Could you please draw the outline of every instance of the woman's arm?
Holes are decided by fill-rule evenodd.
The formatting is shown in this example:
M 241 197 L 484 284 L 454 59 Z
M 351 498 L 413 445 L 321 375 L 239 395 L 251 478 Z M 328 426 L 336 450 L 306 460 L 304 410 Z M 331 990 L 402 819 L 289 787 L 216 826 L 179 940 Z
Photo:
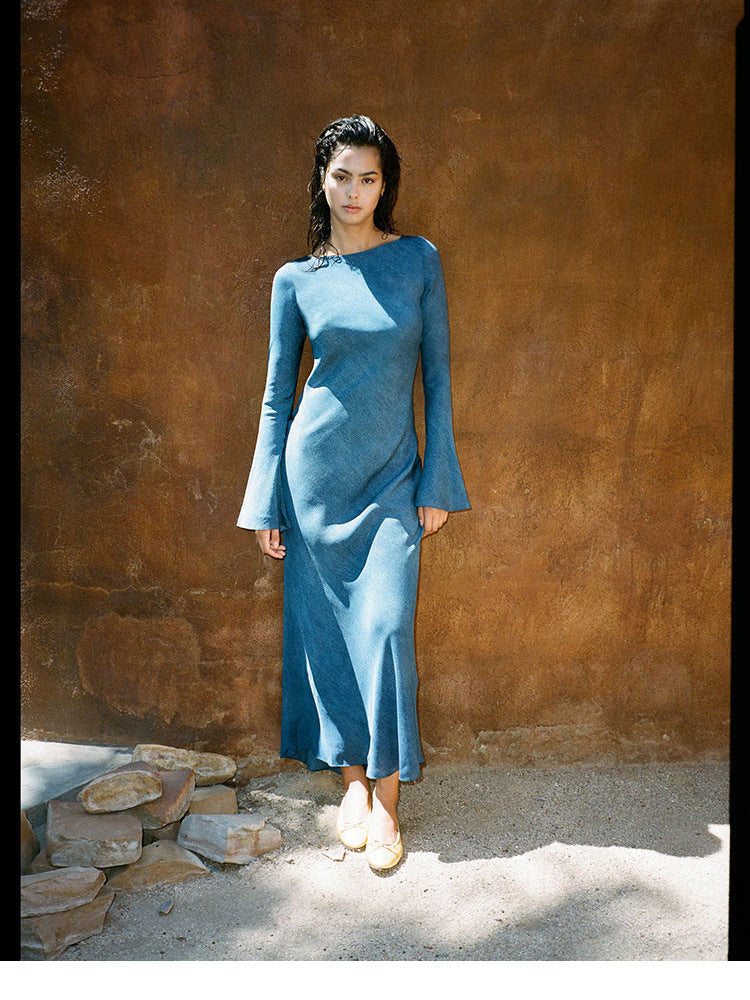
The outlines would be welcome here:
M 267 375 L 255 448 L 243 503 L 237 526 L 252 530 L 265 531 L 272 529 L 282 531 L 289 527 L 285 520 L 281 498 L 280 481 L 281 458 L 286 439 L 289 419 L 293 406 L 306 330 L 297 305 L 293 284 L 289 275 L 282 266 L 275 274 L 271 293 L 269 345 Z
M 423 322 L 421 349 L 422 379 L 425 403 L 425 448 L 422 475 L 416 495 L 417 508 L 433 508 L 443 512 L 471 509 L 456 450 L 453 430 L 450 364 L 450 333 L 446 291 L 441 260 L 438 250 L 429 242 L 426 258 L 425 286 L 421 303 Z M 441 518 L 430 517 L 433 522 Z

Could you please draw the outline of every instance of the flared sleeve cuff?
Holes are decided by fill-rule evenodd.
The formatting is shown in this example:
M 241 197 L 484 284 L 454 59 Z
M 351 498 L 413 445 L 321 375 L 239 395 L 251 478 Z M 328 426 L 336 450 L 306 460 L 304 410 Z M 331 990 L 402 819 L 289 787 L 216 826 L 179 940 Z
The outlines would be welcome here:
M 282 531 L 288 530 L 289 524 L 285 514 L 282 499 L 281 474 L 281 463 L 280 458 L 275 464 L 275 475 L 267 468 L 263 469 L 260 463 L 251 468 L 244 499 L 237 523 L 238 527 L 250 530 L 272 529 L 277 528 Z
M 427 506 L 449 511 L 458 511 L 472 509 L 454 446 L 449 446 L 443 455 L 438 457 L 426 449 L 422 474 L 416 495 L 415 506 Z

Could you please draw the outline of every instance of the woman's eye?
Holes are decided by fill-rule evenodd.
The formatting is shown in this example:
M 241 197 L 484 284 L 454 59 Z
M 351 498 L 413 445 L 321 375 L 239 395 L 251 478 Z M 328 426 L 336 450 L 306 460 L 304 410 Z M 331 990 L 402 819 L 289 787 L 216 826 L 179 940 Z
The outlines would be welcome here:
M 334 174 L 333 177 L 337 182 L 343 182 L 347 179 L 345 175 L 339 174 Z M 371 177 L 363 178 L 364 184 L 371 185 L 375 183 L 375 179 Z

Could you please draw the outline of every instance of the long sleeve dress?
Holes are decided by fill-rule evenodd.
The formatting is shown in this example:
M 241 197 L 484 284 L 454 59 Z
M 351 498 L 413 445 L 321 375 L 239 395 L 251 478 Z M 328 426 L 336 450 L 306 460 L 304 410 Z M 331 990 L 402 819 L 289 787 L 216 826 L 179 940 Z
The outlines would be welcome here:
M 418 505 L 453 511 L 470 509 L 453 434 L 447 299 L 440 255 L 433 244 L 421 236 L 405 236 L 360 252 L 317 260 L 308 256 L 289 261 L 277 270 L 272 285 L 267 378 L 256 444 L 238 526 L 248 529 L 279 528 L 284 534 L 281 756 L 300 760 L 311 770 L 363 764 L 370 779 L 384 778 L 399 770 L 401 781 L 416 780 L 423 762 L 416 708 L 417 683 L 414 626 L 422 528 L 418 519 Z M 413 404 L 413 388 L 420 352 L 425 405 L 424 461 L 419 455 Z M 314 363 L 295 408 L 294 398 L 305 337 L 310 339 Z

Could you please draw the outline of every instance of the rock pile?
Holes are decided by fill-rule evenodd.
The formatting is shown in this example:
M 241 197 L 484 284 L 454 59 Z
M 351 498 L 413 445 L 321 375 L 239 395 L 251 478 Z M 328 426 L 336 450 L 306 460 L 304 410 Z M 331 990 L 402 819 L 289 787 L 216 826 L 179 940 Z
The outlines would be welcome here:
M 155 745 L 138 745 L 130 763 L 114 769 L 86 784 L 74 803 L 55 799 L 47 804 L 46 848 L 42 852 L 25 814 L 21 812 L 21 957 L 56 958 L 70 945 L 103 930 L 105 918 L 116 892 L 174 883 L 211 874 L 201 857 L 220 863 L 245 864 L 282 844 L 282 834 L 255 813 L 238 814 L 235 789 L 225 784 L 236 775 L 236 761 L 223 755 Z

